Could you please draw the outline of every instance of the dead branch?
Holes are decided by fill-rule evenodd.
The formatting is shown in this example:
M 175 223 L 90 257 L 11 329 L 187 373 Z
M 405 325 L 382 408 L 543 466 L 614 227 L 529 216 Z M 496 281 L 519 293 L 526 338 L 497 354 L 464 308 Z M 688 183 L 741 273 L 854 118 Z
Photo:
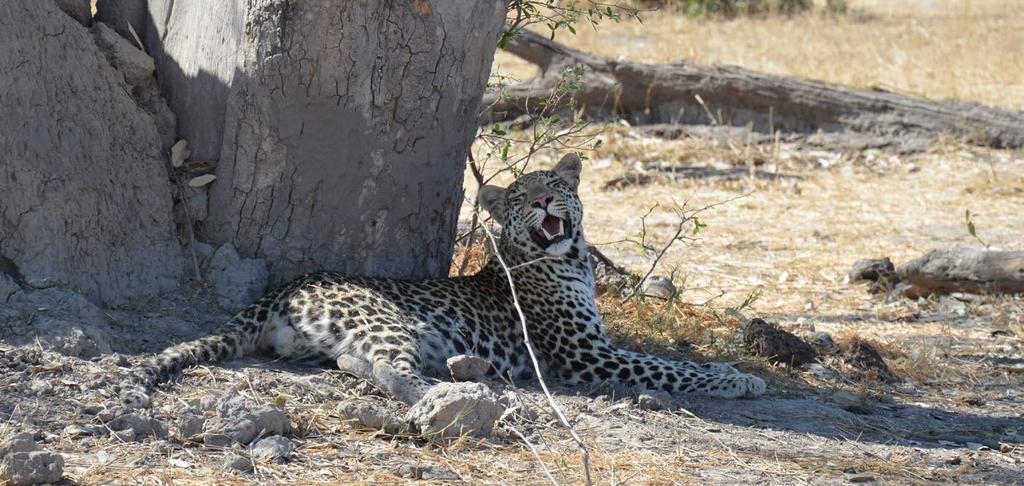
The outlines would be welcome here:
M 746 126 L 763 133 L 786 132 L 806 133 L 837 132 L 856 134 L 884 141 L 880 146 L 890 146 L 898 149 L 947 136 L 998 148 L 1018 148 L 1024 146 L 1024 114 L 970 103 L 950 101 L 939 102 L 888 92 L 880 89 L 856 90 L 788 77 L 766 74 L 732 66 L 696 66 L 683 62 L 671 64 L 648 64 L 612 60 L 573 49 L 524 29 L 509 41 L 506 50 L 541 67 L 541 76 L 486 95 L 491 110 L 484 116 L 485 122 L 514 119 L 547 108 L 540 100 L 548 99 L 564 69 L 584 67 L 575 100 L 590 116 L 605 118 L 616 116 L 625 117 L 636 123 L 663 123 Z
M 1024 251 L 992 251 L 966 247 L 958 247 L 953 249 L 934 250 L 921 257 L 901 265 L 897 270 L 898 277 L 911 287 L 903 292 L 908 295 L 919 295 L 940 294 L 954 292 L 981 293 L 1024 293 Z
M 948 249 L 933 250 L 923 256 L 905 263 L 895 268 L 888 258 L 876 260 L 859 260 L 850 273 L 850 280 L 874 282 L 884 288 L 892 288 L 908 297 L 915 297 L 959 292 L 972 293 L 998 293 L 1009 294 L 1024 293 L 1024 251 L 994 251 L 968 247 L 957 247 Z

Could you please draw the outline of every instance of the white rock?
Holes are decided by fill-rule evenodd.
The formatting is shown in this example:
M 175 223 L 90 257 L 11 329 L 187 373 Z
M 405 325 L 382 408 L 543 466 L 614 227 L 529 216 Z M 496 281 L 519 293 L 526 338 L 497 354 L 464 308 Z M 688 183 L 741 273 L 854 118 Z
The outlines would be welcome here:
M 294 450 L 294 445 L 289 439 L 279 435 L 275 435 L 260 440 L 252 446 L 251 453 L 255 459 L 274 462 L 284 462 L 289 458 Z
M 60 480 L 63 474 L 64 461 L 61 455 L 43 451 L 36 451 L 32 452 L 17 452 L 6 455 L 0 461 L 0 482 L 12 486 L 25 486 L 48 483 L 54 483 Z
M 506 408 L 501 404 L 498 396 L 485 385 L 471 382 L 441 383 L 428 390 L 424 397 L 412 406 L 405 418 L 416 426 L 424 436 L 435 436 L 451 438 L 467 434 L 485 437 L 491 436 L 494 424 Z
M 476 356 L 464 355 L 459 355 L 447 359 L 447 365 L 452 377 L 456 381 L 480 381 L 485 378 L 488 371 L 491 367 L 490 362 Z

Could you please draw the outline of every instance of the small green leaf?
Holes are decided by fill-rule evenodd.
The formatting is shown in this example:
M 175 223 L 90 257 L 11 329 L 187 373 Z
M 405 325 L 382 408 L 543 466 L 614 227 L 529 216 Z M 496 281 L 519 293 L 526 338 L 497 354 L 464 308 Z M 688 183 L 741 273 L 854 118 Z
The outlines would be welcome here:
M 692 235 L 696 235 L 705 228 L 707 227 L 707 224 L 703 223 L 696 217 L 692 219 L 694 226 L 692 231 Z
M 969 234 L 973 237 L 977 238 L 976 229 L 974 222 L 973 222 L 971 213 L 969 209 L 965 209 L 965 221 Z

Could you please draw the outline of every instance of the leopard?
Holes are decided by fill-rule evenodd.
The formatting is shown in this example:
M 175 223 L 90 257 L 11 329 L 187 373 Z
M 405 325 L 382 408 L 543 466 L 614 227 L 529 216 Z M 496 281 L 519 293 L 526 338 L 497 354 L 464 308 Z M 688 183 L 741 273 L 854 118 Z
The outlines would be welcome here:
M 188 367 L 229 360 L 256 353 L 268 353 L 276 358 L 334 360 L 344 370 L 364 379 L 388 395 L 411 406 L 446 377 L 448 359 L 462 354 L 482 359 L 489 365 L 486 376 L 521 381 L 535 380 L 536 367 L 566 385 L 580 387 L 616 386 L 634 390 L 724 398 L 756 397 L 767 392 L 763 378 L 740 372 L 730 364 L 672 360 L 617 347 L 602 323 L 595 294 L 595 281 L 583 228 L 583 207 L 578 193 L 583 163 L 578 153 L 568 153 L 550 169 L 523 173 L 506 187 L 482 185 L 476 199 L 500 229 L 490 236 L 496 249 L 478 272 L 464 277 L 412 280 L 350 276 L 332 272 L 309 273 L 272 291 L 236 314 L 214 334 L 167 348 L 132 369 L 122 397 L 128 404 L 145 405 L 153 388 Z M 529 350 L 535 349 L 536 366 Z

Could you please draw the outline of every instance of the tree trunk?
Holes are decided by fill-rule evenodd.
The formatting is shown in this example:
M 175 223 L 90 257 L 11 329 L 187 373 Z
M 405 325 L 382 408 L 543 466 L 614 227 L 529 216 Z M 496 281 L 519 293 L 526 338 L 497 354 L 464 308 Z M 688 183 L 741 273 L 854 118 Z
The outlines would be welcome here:
M 115 305 L 174 289 L 184 267 L 180 248 L 174 239 L 171 206 L 172 197 L 165 160 L 160 151 L 161 142 L 154 119 L 133 101 L 122 73 L 114 70 L 94 43 L 92 35 L 83 26 L 60 11 L 52 1 L 0 0 L 0 170 L 0 262 L 4 270 L 18 278 L 22 286 L 61 286 L 75 290 L 100 303 Z
M 504 1 L 464 2 L 460 0 L 356 2 L 270 0 L 198 2 L 149 0 L 145 40 L 157 63 L 162 87 L 179 119 L 179 134 L 190 141 L 194 160 L 216 162 L 217 180 L 211 186 L 209 214 L 198 236 L 214 243 L 232 242 L 242 254 L 267 258 L 275 282 L 321 268 L 352 274 L 397 277 L 446 276 L 451 256 L 456 220 L 462 200 L 462 175 L 505 11 Z
M 757 132 L 843 132 L 871 136 L 898 147 L 921 147 L 941 136 L 951 136 L 998 148 L 1018 148 L 1024 146 L 1024 114 L 960 102 L 938 102 L 877 90 L 866 91 L 849 89 L 787 77 L 770 75 L 731 66 L 700 67 L 682 63 L 657 65 L 616 61 L 578 51 L 525 30 L 508 42 L 507 51 L 541 67 L 541 77 L 506 88 L 503 98 L 491 93 L 486 101 L 491 105 L 489 121 L 504 120 L 539 111 L 542 107 L 539 101 L 548 97 L 559 80 L 563 68 L 582 65 L 585 70 L 575 101 L 590 114 L 601 116 L 614 115 L 627 117 L 637 123 L 715 124 L 750 127 Z

